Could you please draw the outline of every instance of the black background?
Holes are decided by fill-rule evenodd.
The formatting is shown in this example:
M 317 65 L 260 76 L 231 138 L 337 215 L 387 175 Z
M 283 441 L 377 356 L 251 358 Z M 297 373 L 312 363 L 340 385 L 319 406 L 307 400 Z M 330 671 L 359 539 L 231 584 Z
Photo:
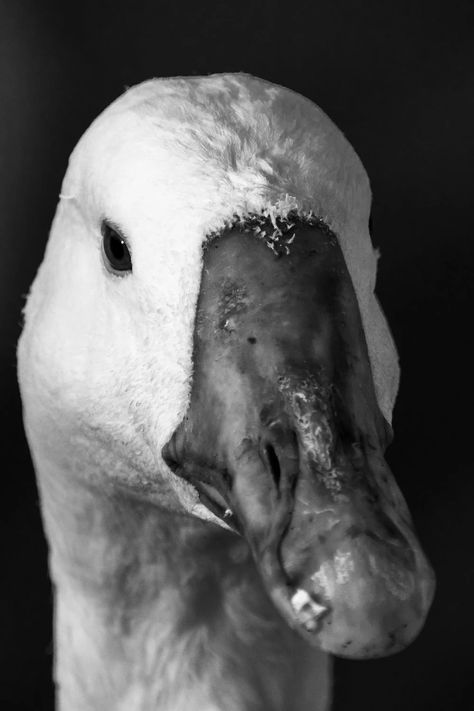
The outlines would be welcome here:
M 473 4 L 469 2 L 364 1 L 222 2 L 91 1 L 67 2 L 4 0 L 0 3 L 0 123 L 1 324 L 2 430 L 0 630 L 0 709 L 51 709 L 51 599 L 36 489 L 23 433 L 15 373 L 15 350 L 23 298 L 41 259 L 69 152 L 94 117 L 127 86 L 151 77 L 243 70 L 292 88 L 316 101 L 347 135 L 364 162 L 373 184 L 374 241 L 382 250 L 377 289 L 395 337 L 402 361 L 402 385 L 394 416 L 395 440 L 389 451 L 389 460 L 413 513 L 421 539 L 438 575 L 437 595 L 426 628 L 410 649 L 392 658 L 368 662 L 337 661 L 335 677 L 335 711 L 449 710 L 474 709 L 472 675 L 474 633 L 473 526 L 472 330 L 473 230 Z

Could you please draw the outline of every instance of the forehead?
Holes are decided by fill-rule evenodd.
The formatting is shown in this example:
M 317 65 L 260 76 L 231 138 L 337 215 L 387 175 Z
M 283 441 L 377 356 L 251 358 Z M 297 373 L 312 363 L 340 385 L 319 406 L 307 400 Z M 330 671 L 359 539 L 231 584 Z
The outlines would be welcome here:
M 342 134 L 319 108 L 306 99 L 288 90 L 244 77 L 207 77 L 188 80 L 151 81 L 131 90 L 114 102 L 91 126 L 79 143 L 72 157 L 67 182 L 89 194 L 93 187 L 98 199 L 143 200 L 148 196 L 159 209 L 174 205 L 182 210 L 190 206 L 195 213 L 228 211 L 229 216 L 257 210 L 264 205 L 288 195 L 293 196 L 302 207 L 328 216 L 332 222 L 345 219 L 348 201 L 353 202 L 354 193 L 358 193 L 358 204 L 368 209 L 370 194 L 366 174 L 358 158 Z M 212 200 L 206 194 L 213 191 Z

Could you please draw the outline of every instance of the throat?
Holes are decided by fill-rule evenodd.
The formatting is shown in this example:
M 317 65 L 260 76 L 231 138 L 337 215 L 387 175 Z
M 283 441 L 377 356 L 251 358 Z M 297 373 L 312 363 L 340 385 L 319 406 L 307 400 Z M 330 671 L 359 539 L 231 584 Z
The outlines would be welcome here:
M 90 710 L 165 711 L 276 709 L 292 708 L 307 709 L 302 698 L 309 694 L 314 700 L 315 686 L 322 703 L 327 695 L 327 657 L 306 647 L 280 620 L 262 587 L 244 540 L 211 524 L 190 517 L 168 512 L 121 494 L 107 495 L 86 489 L 81 492 L 82 506 L 78 508 L 77 492 L 72 506 L 63 505 L 53 518 L 43 505 L 52 552 L 51 567 L 56 589 L 56 678 L 60 711 Z

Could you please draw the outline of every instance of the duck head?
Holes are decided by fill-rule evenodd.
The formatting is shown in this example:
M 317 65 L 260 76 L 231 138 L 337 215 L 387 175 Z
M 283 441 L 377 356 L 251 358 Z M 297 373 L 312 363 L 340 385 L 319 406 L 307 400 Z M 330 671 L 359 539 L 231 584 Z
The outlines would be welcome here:
M 355 657 L 378 656 L 400 650 L 415 637 L 424 622 L 434 591 L 433 575 L 416 538 L 406 506 L 383 456 L 391 435 L 390 420 L 398 383 L 398 357 L 374 292 L 376 261 L 368 233 L 370 190 L 364 168 L 342 134 L 314 104 L 288 90 L 245 75 L 218 75 L 204 78 L 153 80 L 127 92 L 95 121 L 73 153 L 44 260 L 25 308 L 25 326 L 19 348 L 19 371 L 27 434 L 42 490 L 74 478 L 98 487 L 119 487 L 166 508 L 204 518 L 246 537 L 269 595 L 285 619 L 311 643 L 336 654 Z M 45 513 L 51 537 L 56 522 Z

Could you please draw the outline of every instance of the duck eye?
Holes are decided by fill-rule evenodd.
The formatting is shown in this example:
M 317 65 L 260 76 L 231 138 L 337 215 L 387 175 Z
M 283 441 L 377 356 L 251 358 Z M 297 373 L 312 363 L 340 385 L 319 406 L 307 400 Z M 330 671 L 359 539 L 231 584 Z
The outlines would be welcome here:
M 105 265 L 108 271 L 115 274 L 133 271 L 132 266 L 131 256 L 125 240 L 116 228 L 113 228 L 108 222 L 104 221 L 101 226 L 102 240 L 102 251 Z

